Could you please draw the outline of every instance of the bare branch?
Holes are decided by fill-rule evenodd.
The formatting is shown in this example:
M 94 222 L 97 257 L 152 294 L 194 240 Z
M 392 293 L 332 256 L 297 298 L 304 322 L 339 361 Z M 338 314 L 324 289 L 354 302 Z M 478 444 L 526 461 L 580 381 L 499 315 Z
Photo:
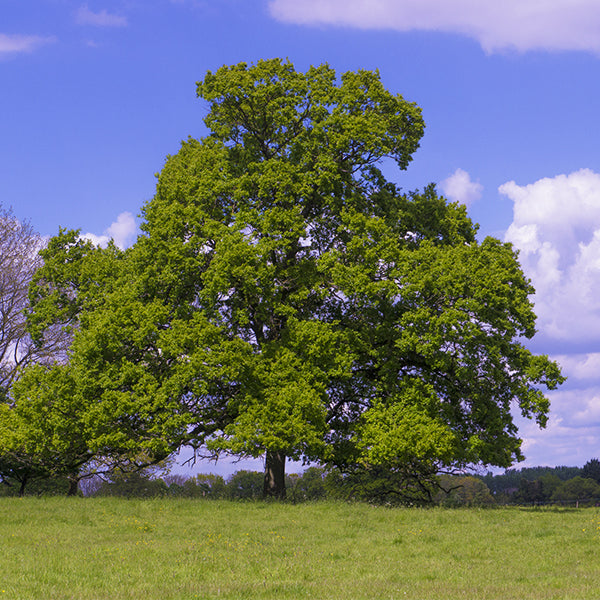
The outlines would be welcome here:
M 41 266 L 42 262 L 39 252 L 43 247 L 44 241 L 28 222 L 20 222 L 11 211 L 0 206 L 0 389 L 7 389 L 15 378 L 19 368 L 33 361 L 42 362 L 51 362 L 65 357 L 65 352 L 68 342 L 62 332 L 52 330 L 47 332 L 42 344 L 34 344 L 26 329 L 26 310 L 28 306 L 28 291 L 30 282 L 36 270 Z

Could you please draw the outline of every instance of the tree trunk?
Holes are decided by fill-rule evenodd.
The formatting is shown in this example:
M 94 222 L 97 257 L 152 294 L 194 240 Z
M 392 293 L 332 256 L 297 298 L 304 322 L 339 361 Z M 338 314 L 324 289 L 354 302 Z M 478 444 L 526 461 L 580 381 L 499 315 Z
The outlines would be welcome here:
M 67 494 L 67 496 L 74 496 L 77 494 L 78 490 L 78 480 L 75 478 L 71 479 L 70 477 L 69 482 L 69 486 Z
M 26 485 L 28 481 L 28 476 L 23 476 L 22 480 L 21 478 L 21 483 L 19 491 L 19 497 L 23 497 L 25 492 Z
M 283 452 L 267 451 L 266 453 L 264 483 L 263 492 L 265 498 L 285 499 L 286 495 L 285 476 L 285 466 L 286 456 Z

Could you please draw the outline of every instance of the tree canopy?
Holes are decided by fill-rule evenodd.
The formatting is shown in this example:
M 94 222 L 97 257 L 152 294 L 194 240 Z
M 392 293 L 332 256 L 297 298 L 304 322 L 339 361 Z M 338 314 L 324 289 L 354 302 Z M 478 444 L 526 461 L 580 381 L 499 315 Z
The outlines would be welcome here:
M 522 342 L 535 334 L 532 287 L 520 268 L 514 248 L 491 237 L 479 242 L 465 207 L 439 197 L 433 185 L 407 194 L 382 175 L 382 160 L 407 168 L 425 130 L 420 108 L 385 89 L 377 71 L 346 72 L 339 78 L 327 64 L 298 73 L 290 63 L 278 59 L 223 67 L 198 82 L 198 95 L 209 103 L 206 138 L 185 140 L 159 173 L 155 196 L 143 208 L 142 236 L 125 253 L 82 247 L 74 232 L 61 232 L 33 289 L 32 325 L 39 333 L 50 324 L 62 324 L 75 332 L 70 358 L 78 375 L 78 394 L 87 399 L 115 445 L 163 455 L 186 443 L 205 453 L 265 457 L 265 494 L 285 496 L 284 470 L 286 458 L 320 462 L 350 469 L 385 469 L 419 481 L 432 477 L 442 468 L 478 463 L 506 466 L 521 458 L 520 441 L 510 410 L 515 407 L 544 426 L 549 406 L 542 387 L 553 388 L 563 380 L 558 366 L 546 357 L 532 354 Z

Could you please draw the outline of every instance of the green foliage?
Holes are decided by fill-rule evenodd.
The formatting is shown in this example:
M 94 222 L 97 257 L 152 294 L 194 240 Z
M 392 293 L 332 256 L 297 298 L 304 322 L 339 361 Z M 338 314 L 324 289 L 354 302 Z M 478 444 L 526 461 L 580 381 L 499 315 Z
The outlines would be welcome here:
M 527 504 L 547 503 L 551 501 L 556 491 L 563 483 L 557 474 L 552 472 L 548 472 L 535 479 L 530 479 L 522 477 L 519 483 L 519 489 L 512 495 L 512 500 L 518 503 Z
M 103 483 L 94 495 L 97 496 L 112 496 L 130 498 L 148 498 L 159 497 L 167 495 L 169 488 L 162 479 L 151 479 L 139 472 L 116 472 L 111 475 L 111 480 Z
M 585 505 L 600 501 L 600 496 L 593 495 L 600 489 L 591 485 L 592 480 L 577 476 L 562 480 L 556 473 L 580 472 L 580 469 L 565 467 L 540 467 L 512 470 L 503 475 L 477 477 L 466 475 L 439 474 L 434 471 L 409 473 L 407 466 L 401 474 L 397 469 L 380 467 L 376 468 L 372 466 L 343 471 L 338 469 L 312 466 L 300 473 L 286 475 L 287 499 L 293 503 L 320 500 L 354 501 L 388 505 L 440 505 L 446 507 L 486 507 L 506 504 L 531 505 Z M 259 498 L 262 494 L 264 474 L 241 469 L 225 479 L 217 474 L 199 474 L 189 478 L 182 475 L 163 475 L 160 470 L 146 468 L 141 470 L 116 471 L 100 485 L 82 486 L 84 495 L 119 496 L 134 498 L 162 497 L 166 496 L 207 500 L 229 499 L 234 500 Z M 66 492 L 68 479 L 59 477 L 32 481 L 27 488 L 27 495 L 58 494 Z M 0 496 L 18 496 L 18 487 L 13 486 L 0 486 Z M 510 477 L 514 473 L 518 478 Z
M 182 494 L 187 497 L 199 497 L 213 499 L 225 498 L 227 494 L 227 489 L 226 484 L 222 476 L 213 474 L 200 474 L 185 481 Z
M 556 364 L 527 350 L 521 341 L 534 335 L 535 316 L 529 297 L 533 291 L 511 246 L 489 238 L 480 243 L 464 207 L 440 198 L 432 185 L 408 195 L 386 180 L 378 167 L 385 157 L 406 169 L 425 128 L 419 107 L 384 89 L 377 72 L 344 73 L 339 79 L 327 64 L 298 73 L 291 64 L 277 59 L 223 67 L 198 84 L 198 95 L 208 101 L 207 138 L 186 140 L 159 173 L 155 197 L 144 206 L 143 234 L 129 251 L 98 250 L 65 231 L 52 241 L 32 294 L 31 330 L 35 335 L 51 324 L 61 324 L 74 333 L 71 355 L 79 396 L 87 400 L 86 423 L 95 425 L 89 441 L 93 450 L 124 455 L 141 452 L 159 460 L 185 443 L 242 456 L 266 456 L 273 473 L 282 473 L 286 458 L 314 460 L 342 468 L 349 480 L 377 482 L 370 495 L 398 494 L 415 499 L 430 495 L 436 473 L 443 467 L 479 463 L 507 466 L 522 457 L 512 406 L 544 426 L 549 406 L 541 388 L 555 388 L 563 379 Z M 265 488 L 282 497 L 283 479 Z M 385 478 L 398 489 L 383 492 Z
M 55 370 L 67 370 L 74 386 L 65 401 L 71 402 L 71 425 L 84 437 L 90 456 L 101 457 L 107 468 L 111 461 L 117 465 L 129 461 L 152 464 L 168 456 L 181 428 L 181 418 L 171 415 L 167 418 L 168 407 L 163 398 L 155 396 L 157 371 L 164 367 L 159 357 L 149 358 L 155 348 L 155 323 L 161 319 L 161 306 L 140 302 L 135 287 L 131 287 L 133 262 L 125 259 L 128 255 L 111 244 L 104 250 L 78 238 L 78 232 L 61 230 L 43 252 L 44 264 L 34 278 L 30 291 L 31 308 L 28 317 L 29 326 L 33 337 L 41 336 L 49 326 L 59 326 L 73 335 L 68 367 L 56 365 Z
M 4 480 L 2 485 L 0 485 L 0 497 L 38 496 L 64 496 L 68 495 L 72 487 L 72 482 L 67 476 L 54 476 L 44 475 L 44 477 L 35 478 L 31 478 L 26 481 L 26 486 L 21 493 L 21 481 L 16 479 L 12 479 L 8 475 Z M 78 490 L 75 494 L 71 493 L 71 495 L 80 495 Z
M 27 367 L 11 388 L 11 402 L 0 404 L 0 472 L 3 477 L 20 481 L 23 492 L 27 482 L 33 479 L 48 479 L 64 476 L 72 480 L 71 494 L 75 493 L 80 470 L 94 455 L 88 443 L 86 416 L 86 399 L 77 395 L 76 382 L 68 365 L 55 365 L 51 367 L 38 364 Z
M 422 462 L 415 461 L 403 463 L 401 467 L 398 463 L 389 465 L 375 464 L 358 464 L 350 466 L 346 465 L 343 469 L 334 467 L 324 470 L 322 474 L 323 497 L 329 499 L 364 502 L 395 506 L 424 506 L 431 505 L 436 501 L 435 496 L 440 488 L 440 484 L 437 468 Z
M 434 500 L 436 503 L 446 507 L 483 507 L 495 505 L 495 501 L 489 489 L 481 479 L 470 476 L 462 476 L 442 475 L 440 478 L 440 489 L 435 496 Z
M 594 480 L 578 476 L 562 483 L 552 495 L 552 501 L 586 504 L 597 504 L 600 500 L 600 485 Z
M 450 427 L 439 418 L 432 416 L 429 408 L 436 403 L 435 393 L 415 380 L 409 390 L 400 390 L 397 398 L 388 398 L 386 404 L 380 401 L 375 403 L 364 413 L 357 432 L 357 449 L 361 454 L 361 461 L 366 465 L 385 465 L 389 468 L 400 468 L 413 462 L 436 471 L 435 466 L 438 460 L 451 462 L 456 453 L 456 439 Z
M 592 458 L 584 465 L 581 471 L 581 476 L 584 478 L 592 479 L 598 483 L 600 483 L 600 459 Z
M 531 481 L 525 479 L 521 479 L 518 491 L 514 494 L 514 498 L 518 503 L 531 504 L 535 504 L 549 499 L 550 497 L 543 488 L 541 479 L 538 479 Z
M 226 490 L 227 497 L 234 499 L 257 499 L 262 497 L 263 493 L 263 485 L 264 475 L 260 473 L 246 470 L 240 470 L 233 474 L 227 481 Z
M 327 490 L 325 481 L 327 472 L 323 467 L 310 467 L 301 474 L 292 474 L 287 477 L 288 498 L 295 502 L 300 501 L 311 501 L 324 499 L 327 495 Z
M 577 467 L 557 466 L 559 467 L 532 467 L 520 469 L 508 469 L 502 474 L 495 474 L 489 473 L 481 479 L 488 487 L 498 502 L 503 503 L 523 502 L 528 503 L 542 503 L 550 501 L 553 493 L 562 482 L 581 475 L 581 469 Z

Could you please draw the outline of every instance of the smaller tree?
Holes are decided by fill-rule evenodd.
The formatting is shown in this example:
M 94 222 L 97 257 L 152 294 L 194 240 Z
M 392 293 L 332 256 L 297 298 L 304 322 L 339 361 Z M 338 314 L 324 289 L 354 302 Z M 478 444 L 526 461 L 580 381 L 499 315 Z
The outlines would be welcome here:
M 148 498 L 164 496 L 168 494 L 168 487 L 162 479 L 152 479 L 145 473 L 138 471 L 132 472 L 116 472 L 111 475 L 110 481 L 105 481 L 96 493 L 99 496 L 113 496 L 131 498 Z
M 592 479 L 598 483 L 600 483 L 600 460 L 593 458 L 584 465 L 582 469 L 581 476 L 584 478 Z
M 83 402 L 76 392 L 76 384 L 67 365 L 55 365 L 51 367 L 37 364 L 26 368 L 11 389 L 11 403 L 0 404 L 0 473 L 9 480 L 14 479 L 20 483 L 20 493 L 23 494 L 27 483 L 32 480 L 65 477 L 70 481 L 68 495 L 76 494 L 83 466 L 95 456 L 86 436 L 88 430 L 85 420 L 86 415 L 82 407 Z
M 29 480 L 25 490 L 21 493 L 20 486 L 15 485 L 11 485 L 11 480 L 6 481 L 7 485 L 0 486 L 0 497 L 45 496 L 63 496 L 67 494 L 71 486 L 70 480 L 63 476 L 57 476 L 59 477 L 41 478 Z
M 546 499 L 543 490 L 541 479 L 529 480 L 522 478 L 520 482 L 518 491 L 515 493 L 514 498 L 518 503 L 531 504 L 536 504 L 542 502 Z
M 538 478 L 541 484 L 543 500 L 545 502 L 550 500 L 553 494 L 556 490 L 562 483 L 560 478 L 556 474 L 552 473 L 548 473 Z
M 184 487 L 186 495 L 206 497 L 212 499 L 218 499 L 226 497 L 227 493 L 227 485 L 223 477 L 219 475 L 209 473 L 207 474 L 199 474 L 185 482 Z
M 324 498 L 327 494 L 325 483 L 325 479 L 327 471 L 323 468 L 319 467 L 308 467 L 299 478 L 294 487 L 294 491 L 296 499 L 311 500 L 316 500 Z
M 257 472 L 245 470 L 240 470 L 233 474 L 227 481 L 227 495 L 233 499 L 257 499 L 262 497 L 264 478 L 263 474 Z
M 79 431 L 77 420 L 69 422 L 76 407 L 69 398 L 72 391 L 60 365 L 66 363 L 67 349 L 71 340 L 71 332 L 53 322 L 32 334 L 27 317 L 31 312 L 30 287 L 37 273 L 43 266 L 44 243 L 29 223 L 18 221 L 10 211 L 0 206 L 0 478 L 4 483 L 17 486 L 22 496 L 28 483 L 46 479 L 69 480 L 69 493 L 77 493 L 77 481 L 72 474 L 87 460 L 88 450 L 73 453 L 73 442 Z M 67 453 L 58 460 L 58 455 L 63 450 Z M 60 399 L 52 397 L 55 392 L 60 395 Z M 72 403 L 67 410 L 65 403 Z
M 475 477 L 469 476 L 442 475 L 440 479 L 440 490 L 435 497 L 435 501 L 440 504 L 450 507 L 467 506 L 491 506 L 495 504 L 495 500 L 491 494 L 489 489 L 481 479 Z
M 561 502 L 582 504 L 588 504 L 595 503 L 600 501 L 600 486 L 596 481 L 578 476 L 562 483 L 556 490 L 552 496 L 552 501 Z

